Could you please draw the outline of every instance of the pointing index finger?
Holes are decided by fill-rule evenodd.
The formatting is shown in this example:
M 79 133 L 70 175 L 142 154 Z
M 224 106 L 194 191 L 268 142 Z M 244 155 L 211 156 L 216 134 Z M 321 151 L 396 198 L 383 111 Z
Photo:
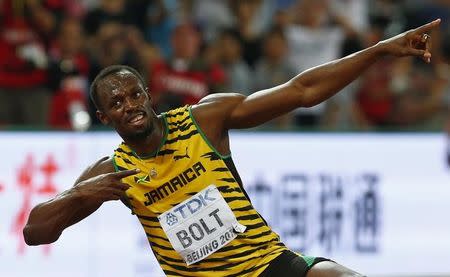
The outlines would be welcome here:
M 130 176 L 134 175 L 140 172 L 140 169 L 137 168 L 135 169 L 120 171 L 112 173 L 112 175 L 119 178 L 120 179 Z
M 422 34 L 433 29 L 439 25 L 441 21 L 441 19 L 437 19 L 433 21 L 419 27 L 414 30 L 414 33 L 417 34 Z

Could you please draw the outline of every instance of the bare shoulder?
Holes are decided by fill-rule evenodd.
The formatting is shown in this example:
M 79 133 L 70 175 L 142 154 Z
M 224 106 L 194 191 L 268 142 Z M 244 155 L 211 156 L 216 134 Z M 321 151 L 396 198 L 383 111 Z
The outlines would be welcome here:
M 228 122 L 233 111 L 246 97 L 244 95 L 236 93 L 218 93 L 209 95 L 204 98 L 197 104 L 192 107 L 192 113 L 198 125 L 215 149 L 224 155 L 229 154 L 228 126 Z
M 237 93 L 217 93 L 215 94 L 211 94 L 207 96 L 200 100 L 198 104 L 194 105 L 192 108 L 192 112 L 197 122 L 201 125 L 218 124 L 227 120 L 227 119 L 235 107 L 244 100 L 247 96 Z
M 86 168 L 78 178 L 75 183 L 76 184 L 84 180 L 103 174 L 110 173 L 115 171 L 112 159 L 112 157 L 106 156 L 107 157 L 103 157 L 97 161 Z

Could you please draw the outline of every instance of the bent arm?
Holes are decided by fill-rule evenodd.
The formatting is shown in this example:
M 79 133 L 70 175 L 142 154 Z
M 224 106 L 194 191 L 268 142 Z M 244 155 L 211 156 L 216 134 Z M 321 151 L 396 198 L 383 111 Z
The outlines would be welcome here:
M 29 245 L 49 244 L 57 240 L 64 229 L 82 220 L 94 212 L 101 206 L 103 202 L 96 199 L 89 198 L 79 191 L 78 186 L 81 182 L 97 175 L 115 171 L 111 162 L 108 158 L 104 158 L 85 170 L 75 183 L 73 187 L 61 193 L 50 200 L 40 204 L 33 208 L 29 216 L 28 221 L 23 231 L 25 242 Z

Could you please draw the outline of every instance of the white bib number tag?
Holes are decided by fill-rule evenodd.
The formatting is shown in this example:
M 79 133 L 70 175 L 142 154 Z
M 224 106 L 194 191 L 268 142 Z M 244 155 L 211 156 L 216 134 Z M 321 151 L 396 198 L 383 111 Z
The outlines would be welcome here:
M 159 221 L 162 227 L 174 249 L 178 252 L 188 265 L 190 265 L 202 260 L 218 250 L 236 238 L 237 234 L 245 231 L 246 227 L 239 223 L 235 216 L 223 197 L 218 190 L 215 185 L 211 185 L 169 210 L 158 216 Z

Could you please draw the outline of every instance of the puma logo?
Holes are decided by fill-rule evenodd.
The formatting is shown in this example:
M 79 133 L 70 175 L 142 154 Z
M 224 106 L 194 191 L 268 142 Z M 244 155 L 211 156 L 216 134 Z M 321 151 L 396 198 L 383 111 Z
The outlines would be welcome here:
M 184 155 L 174 155 L 173 158 L 175 161 L 185 158 L 191 159 L 190 158 L 190 156 L 188 154 L 188 147 L 186 147 L 186 154 Z

